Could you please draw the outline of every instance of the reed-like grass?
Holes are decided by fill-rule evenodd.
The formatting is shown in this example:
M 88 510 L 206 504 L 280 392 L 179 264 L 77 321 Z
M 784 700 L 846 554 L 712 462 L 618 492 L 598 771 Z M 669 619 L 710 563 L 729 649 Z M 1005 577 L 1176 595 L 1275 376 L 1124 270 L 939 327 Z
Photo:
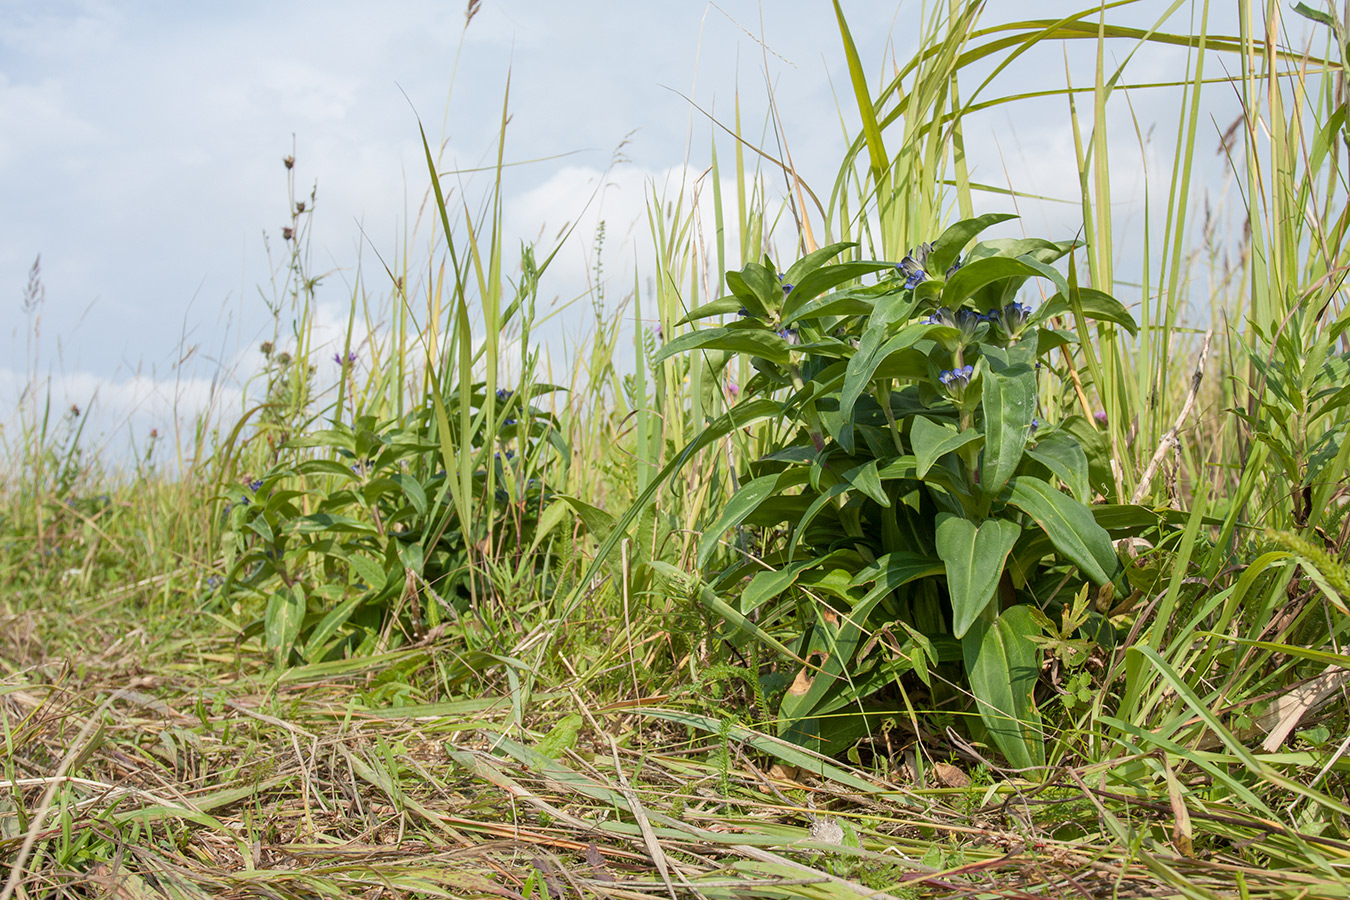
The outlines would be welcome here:
M 181 436 L 178 466 L 111 468 L 88 452 L 79 416 L 52 410 L 36 389 L 6 431 L 0 506 L 0 732 L 4 740 L 0 843 L 8 896 L 776 896 L 1034 896 L 1340 897 L 1350 894 L 1346 644 L 1350 623 L 1346 330 L 1345 33 L 1350 7 L 1318 21 L 1318 44 L 1294 47 L 1289 9 L 1241 2 L 1238 35 L 1178 31 L 1172 4 L 1149 30 L 1114 26 L 1109 6 L 1058 19 L 1005 21 L 997 5 L 949 0 L 920 16 L 918 50 L 880 83 L 870 80 L 836 3 L 849 84 L 839 86 L 845 150 L 831 186 L 812 185 L 735 114 L 709 128 L 708 175 L 671 197 L 652 192 L 648 228 L 656 265 L 564 360 L 540 353 L 552 248 L 508 248 L 501 216 L 509 181 L 505 95 L 494 171 L 481 191 L 448 171 L 425 134 L 428 194 L 406 245 L 364 259 L 341 348 L 318 348 L 308 227 L 316 198 L 287 197 L 292 219 L 271 302 L 277 328 L 245 408 Z M 1084 222 L 1073 271 L 1084 286 L 1138 293 L 1139 338 L 1077 318 L 1078 376 L 1046 387 L 1094 418 L 1115 462 L 1109 500 L 1157 509 L 1166 526 L 1130 548 L 1139 591 L 1106 610 L 1128 635 L 1121 647 L 1050 654 L 1042 682 L 1047 769 L 1015 772 L 958 728 L 951 708 L 907 682 L 893 721 L 840 759 L 826 760 L 774 737 L 774 699 L 793 675 L 723 629 L 724 602 L 706 586 L 694 557 L 700 535 L 739 488 L 738 473 L 782 436 L 783 422 L 765 422 L 699 441 L 754 373 L 719 356 L 654 360 L 690 308 L 719 296 L 725 273 L 769 253 L 784 269 L 799 253 L 834 240 L 859 241 L 856 257 L 895 260 L 957 218 L 1002 209 L 1014 196 L 971 181 L 964 146 L 975 115 L 1035 100 L 998 76 L 1016 58 L 1060 65 L 1062 41 L 1094 41 L 1097 65 L 1058 94 L 1077 141 L 1072 195 Z M 391 595 L 379 635 L 330 658 L 276 645 L 265 593 L 229 590 L 233 562 L 255 545 L 232 528 L 247 484 L 272 472 L 312 515 L 347 476 L 285 467 L 340 458 L 330 434 L 369 426 L 373 434 L 416 433 L 425 444 L 399 470 L 432 486 L 423 534 L 458 534 L 459 568 Z M 1108 114 L 1128 103 L 1135 50 L 1154 41 L 1187 49 L 1188 74 L 1169 86 L 1180 108 L 1166 197 L 1148 197 L 1140 271 L 1123 271 L 1116 256 Z M 1200 217 L 1198 183 L 1215 127 L 1202 118 L 1201 91 L 1238 93 L 1245 115 L 1222 145 L 1239 191 L 1229 216 Z M 287 576 L 336 579 L 322 545 Z M 790 148 L 795 123 L 774 103 L 766 124 Z M 514 424 L 535 404 L 551 445 Z

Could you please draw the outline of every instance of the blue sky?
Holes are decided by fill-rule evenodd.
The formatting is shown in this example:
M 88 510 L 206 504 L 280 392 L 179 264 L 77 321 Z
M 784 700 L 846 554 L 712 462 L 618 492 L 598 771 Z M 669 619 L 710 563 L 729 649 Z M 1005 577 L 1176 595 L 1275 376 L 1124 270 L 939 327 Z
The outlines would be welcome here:
M 343 316 L 358 261 L 398 247 L 427 187 L 416 117 L 433 139 L 447 139 L 447 165 L 482 165 L 494 146 L 508 73 L 511 86 L 507 158 L 540 161 L 510 170 L 506 218 L 522 238 L 552 233 L 576 216 L 622 142 L 624 159 L 544 288 L 567 297 L 585 290 L 594 221 L 605 218 L 617 284 L 633 284 L 622 243 L 645 236 L 644 188 L 681 172 L 687 156 L 695 172 L 707 165 L 708 126 L 680 94 L 727 115 L 739 89 L 748 122 L 762 122 L 767 64 L 797 164 L 819 191 L 827 192 L 844 145 L 834 93 L 848 88 L 832 6 L 820 0 L 637 3 L 486 0 L 466 32 L 464 3 L 423 0 L 202 3 L 0 0 L 0 334 L 0 424 L 28 380 L 30 320 L 19 307 L 29 267 L 40 253 L 46 300 L 40 310 L 37 374 L 50 375 L 54 402 L 88 405 L 97 391 L 101 429 L 171 427 L 173 417 L 201 408 L 214 383 L 238 390 L 267 319 L 259 291 L 270 279 L 263 234 L 277 253 L 287 213 L 283 159 L 295 147 L 301 192 L 318 183 L 313 239 L 316 268 L 332 272 L 319 297 L 334 320 Z M 1065 194 L 1073 144 L 1063 100 L 1040 103 L 1018 117 L 992 113 L 966 135 L 982 181 L 1010 181 L 1021 190 Z M 864 63 L 879 74 L 888 58 L 906 59 L 919 4 L 844 1 Z M 1122 222 L 1143 180 L 1131 124 L 1113 121 Z M 1132 99 L 1143 126 L 1159 123 L 1157 157 L 1169 161 L 1176 99 L 1142 91 Z M 1076 207 L 1028 208 L 1028 231 L 1059 239 L 1074 236 Z M 1060 56 L 1006 73 L 1016 89 L 1062 86 L 1065 67 Z M 1146 48 L 1137 64 L 1151 77 L 1180 77 L 1184 55 Z M 1091 83 L 1092 47 L 1083 44 L 1066 57 L 1076 83 Z M 1146 0 L 1116 17 L 1148 25 L 1166 4 Z M 983 22 L 1018 13 L 1023 4 L 992 0 Z M 1212 98 L 1215 120 L 1237 114 L 1229 96 Z M 1045 1 L 1035 14 L 1068 13 L 1077 5 Z M 1222 165 L 1205 177 L 1218 189 Z M 1185 9 L 1172 30 L 1188 29 Z

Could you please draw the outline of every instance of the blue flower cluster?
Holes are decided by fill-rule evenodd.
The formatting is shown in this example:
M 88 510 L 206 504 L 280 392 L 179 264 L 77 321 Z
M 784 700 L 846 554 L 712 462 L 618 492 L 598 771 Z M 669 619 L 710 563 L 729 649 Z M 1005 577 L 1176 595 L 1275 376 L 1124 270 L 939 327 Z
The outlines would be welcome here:
M 974 373 L 973 366 L 968 364 L 951 370 L 943 370 L 939 375 L 939 381 L 953 399 L 959 401 L 963 398 L 965 392 L 969 385 Z
M 931 243 L 922 243 L 917 247 L 913 249 L 905 256 L 897 267 L 901 274 L 906 277 L 905 288 L 911 289 L 929 278 L 924 266 L 934 247 Z
M 905 288 L 912 289 L 922 282 L 931 278 L 925 268 L 928 258 L 934 250 L 933 244 L 925 242 L 910 251 L 895 268 L 905 277 Z M 946 270 L 944 276 L 949 279 L 964 264 L 959 255 Z
M 1030 306 L 1015 301 L 1000 309 L 994 308 L 985 313 L 965 308 L 958 309 L 954 312 L 946 307 L 939 307 L 921 323 L 942 325 L 959 329 L 961 333 L 961 344 L 969 343 L 974 336 L 980 324 L 986 323 L 998 327 L 1001 332 L 1011 340 L 1016 340 L 1025 329 L 1032 311 Z

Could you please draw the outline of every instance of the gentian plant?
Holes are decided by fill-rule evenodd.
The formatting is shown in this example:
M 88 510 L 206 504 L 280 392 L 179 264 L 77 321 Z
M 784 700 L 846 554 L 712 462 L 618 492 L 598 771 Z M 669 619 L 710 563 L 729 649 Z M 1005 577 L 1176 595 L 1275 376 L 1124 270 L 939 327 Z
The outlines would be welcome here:
M 1091 506 L 1092 472 L 1103 469 L 1076 438 L 1093 428 L 1068 405 L 1039 399 L 1065 390 L 1043 358 L 1078 341 L 1078 335 L 1050 326 L 1057 315 L 1136 328 L 1124 306 L 1106 294 L 1079 288 L 1051 265 L 1074 246 L 1035 239 L 977 243 L 962 264 L 958 254 L 985 228 L 1010 217 L 994 215 L 959 222 L 900 262 L 828 262 L 853 245 L 835 244 L 810 254 L 779 275 L 770 263 L 752 263 L 726 277 L 732 294 L 691 311 L 684 323 L 738 313 L 728 324 L 698 328 L 669 341 L 659 358 L 707 350 L 748 356 L 756 372 L 727 417 L 780 423 L 766 453 L 744 465 L 735 494 L 702 537 L 698 559 L 709 574 L 703 600 L 723 618 L 725 640 L 771 648 L 790 682 L 778 707 L 780 733 L 794 741 L 838 753 L 900 709 L 895 690 L 910 671 L 932 692 L 935 705 L 973 693 L 976 711 L 970 732 L 990 739 L 1015 767 L 1043 764 L 1044 742 L 1035 696 L 1044 613 L 1067 606 L 1085 588 L 1107 593 L 1127 587 L 1111 540 L 1147 519 L 1117 506 Z M 1051 298 L 1034 309 L 1017 297 L 1030 278 L 1049 283 Z M 1110 625 L 1096 612 L 1083 627 L 1097 640 L 1110 634 Z

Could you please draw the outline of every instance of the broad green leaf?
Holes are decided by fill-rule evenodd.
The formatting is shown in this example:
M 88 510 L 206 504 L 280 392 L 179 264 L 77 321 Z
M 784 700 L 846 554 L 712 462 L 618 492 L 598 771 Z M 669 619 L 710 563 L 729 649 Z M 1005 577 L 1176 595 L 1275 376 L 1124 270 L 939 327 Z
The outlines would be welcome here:
M 1075 498 L 1085 504 L 1090 498 L 1087 457 L 1081 446 L 1068 434 L 1057 431 L 1025 449 L 1026 455 L 1042 464 L 1063 481 Z
M 786 318 L 811 300 L 837 285 L 853 280 L 870 273 L 893 268 L 892 263 L 880 262 L 850 262 L 820 268 L 804 276 L 799 282 L 794 284 L 783 305 L 783 313 Z
M 781 594 L 793 584 L 803 570 L 819 564 L 821 560 L 809 559 L 795 562 L 776 570 L 762 571 L 754 575 L 742 591 L 740 598 L 740 610 L 747 616 L 764 603 Z
M 784 317 L 783 324 L 790 325 L 802 319 L 818 319 L 829 316 L 869 316 L 881 299 L 897 293 L 894 284 L 881 284 L 867 287 L 855 287 L 824 295 L 803 304 Z
M 326 513 L 315 513 L 296 520 L 290 530 L 297 534 L 306 534 L 327 531 L 352 534 L 377 534 L 377 530 L 373 524 L 349 516 Z
M 686 324 L 701 319 L 719 315 L 735 314 L 745 306 L 740 298 L 733 295 L 724 297 L 690 310 L 685 316 L 676 322 L 676 326 Z
M 944 304 L 954 310 L 977 291 L 989 284 L 1011 278 L 1043 277 L 1052 281 L 1060 292 L 1067 293 L 1068 285 L 1063 275 L 1053 268 L 1028 255 L 1020 258 L 990 257 L 974 260 L 955 272 L 946 283 L 942 295 Z
M 267 648 L 272 651 L 276 660 L 282 662 L 299 635 L 305 612 L 306 604 L 301 588 L 296 587 L 280 587 L 269 596 L 264 619 L 264 635 Z
M 1015 605 L 1001 614 L 994 624 L 978 618 L 962 640 L 966 668 L 981 716 L 996 744 L 1015 768 L 1027 768 L 1044 765 L 1045 737 L 1041 730 L 1041 719 L 1034 702 L 1033 692 L 1039 673 L 1039 656 L 1036 644 L 1028 638 L 1041 632 L 1028 607 Z
M 959 638 L 964 636 L 975 620 L 979 618 L 994 597 L 1008 556 L 1022 531 L 1016 523 L 1001 519 L 987 519 L 977 527 L 968 519 L 948 514 L 939 514 L 935 537 L 936 552 L 944 563 L 953 614 L 953 633 Z
M 870 603 L 915 580 L 942 574 L 945 570 L 941 560 L 917 552 L 897 551 L 881 556 L 875 563 L 855 576 L 853 580 L 854 586 L 874 585 L 860 603 Z
M 939 326 L 916 323 L 904 327 L 892 337 L 886 338 L 887 330 L 885 322 L 870 323 L 860 342 L 859 349 L 848 362 L 840 402 L 840 414 L 843 420 L 848 421 L 859 398 L 869 388 L 876 369 L 891 355 L 903 351 L 928 335 L 931 330 Z M 848 453 L 852 453 L 854 448 L 853 429 L 846 427 L 842 429 L 840 443 Z
M 308 662 L 318 662 L 329 650 L 328 643 L 341 626 L 345 624 L 364 599 L 366 595 L 357 595 L 346 600 L 327 613 L 314 628 L 307 639 L 303 655 Z
M 796 285 L 812 272 L 818 269 L 845 250 L 858 246 L 857 242 L 837 242 L 822 247 L 808 254 L 795 262 L 783 273 L 782 280 L 786 283 Z
M 937 460 L 947 453 L 958 450 L 974 442 L 984 443 L 984 436 L 972 428 L 960 433 L 954 426 L 934 421 L 925 416 L 916 416 L 912 421 L 910 439 L 916 461 L 916 474 L 918 478 L 923 478 Z
M 750 281 L 756 281 L 760 279 L 747 279 L 746 275 L 741 272 L 730 271 L 726 275 L 726 281 L 728 286 L 746 309 L 755 317 L 762 320 L 768 320 L 772 317 L 771 309 L 777 309 L 777 301 L 775 300 L 772 307 L 768 306 Z M 752 263 L 746 269 L 756 265 Z
M 349 555 L 348 561 L 358 577 L 372 590 L 377 591 L 382 590 L 386 583 L 387 577 L 384 566 L 370 557 L 359 553 Z
M 300 475 L 316 475 L 320 474 L 334 476 L 347 481 L 356 480 L 358 476 L 349 465 L 336 460 L 316 459 L 301 461 L 295 468 L 296 473 Z
M 933 242 L 933 250 L 928 259 L 931 274 L 935 277 L 941 278 L 949 267 L 955 262 L 962 249 L 976 236 L 988 227 L 1018 217 L 1012 214 L 1000 213 L 993 213 L 960 221 L 949 226 L 937 240 Z
M 419 516 L 426 516 L 428 508 L 428 503 L 425 491 L 421 483 L 411 475 L 404 473 L 397 473 L 389 476 L 398 483 L 407 499 Z
M 873 459 L 864 464 L 853 468 L 844 473 L 843 477 L 852 487 L 886 508 L 891 507 L 891 502 L 878 476 L 878 460 Z
M 778 473 L 757 478 L 743 485 L 735 493 L 714 524 L 705 531 L 699 543 L 697 560 L 700 567 L 706 564 L 708 559 L 716 549 L 723 534 L 729 530 L 736 527 L 762 503 L 772 495 L 779 480 Z
M 1008 482 L 1007 502 L 1026 513 L 1041 527 L 1057 550 L 1077 566 L 1087 578 L 1099 585 L 1110 582 L 1120 567 L 1109 534 L 1097 523 L 1089 507 L 1073 499 L 1042 480 L 1020 475 Z
M 773 313 L 780 309 L 783 297 L 781 283 L 774 273 L 764 265 L 752 262 L 747 264 L 738 272 L 727 272 L 727 282 L 735 294 L 747 300 L 747 308 L 752 312 L 758 312 L 748 300 L 751 295 L 764 310 Z
M 1081 244 L 1071 241 L 1057 243 L 1037 238 L 1012 239 L 1003 238 L 982 241 L 974 247 L 968 257 L 968 261 L 995 256 L 1015 258 L 1030 255 L 1042 263 L 1051 264 Z
M 1035 410 L 1036 384 L 1034 371 L 1030 366 L 1018 364 L 1005 367 L 992 354 L 985 358 L 991 367 L 982 378 L 982 403 L 985 439 L 980 487 L 987 497 L 997 494 L 1012 476 L 1020 463 L 1031 429 L 1031 422 Z
M 537 751 L 544 756 L 555 760 L 560 758 L 564 751 L 575 746 L 580 729 L 584 723 L 584 719 L 579 714 L 569 714 L 562 719 L 540 740 L 536 746 Z
M 674 355 L 697 349 L 718 350 L 760 357 L 785 366 L 791 361 L 791 347 L 785 339 L 763 327 L 715 326 L 679 335 L 664 345 L 654 357 L 654 363 L 658 363 Z
M 1079 288 L 1078 291 L 1084 316 L 1091 319 L 1119 324 L 1133 335 L 1138 334 L 1138 324 L 1121 302 L 1105 292 L 1090 288 Z M 1033 313 L 1032 324 L 1038 323 L 1052 317 L 1068 315 L 1073 311 L 1067 297 L 1068 291 L 1062 287 L 1059 292 Z

